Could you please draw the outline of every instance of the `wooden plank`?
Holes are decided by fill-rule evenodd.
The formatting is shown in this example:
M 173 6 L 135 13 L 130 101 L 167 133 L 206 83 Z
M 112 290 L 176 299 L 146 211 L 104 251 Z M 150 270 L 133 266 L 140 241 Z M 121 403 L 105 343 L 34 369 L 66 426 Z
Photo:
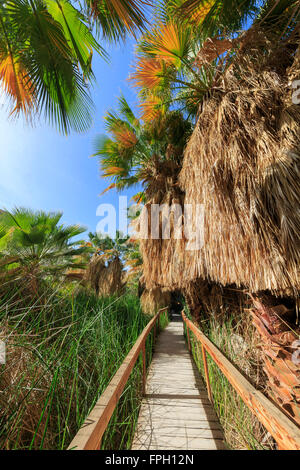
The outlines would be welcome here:
M 207 415 L 199 415 L 195 416 L 195 414 L 187 420 L 185 415 L 180 417 L 178 415 L 174 416 L 165 416 L 163 422 L 177 428 L 188 428 L 192 429 L 198 427 L 205 426 L 206 428 L 213 429 L 217 428 L 220 429 L 220 424 L 216 416 L 212 417 L 208 420 Z M 151 415 L 151 424 L 158 426 L 162 425 L 162 420 L 160 416 Z M 139 417 L 139 423 L 149 423 L 149 415 L 143 415 L 142 413 Z
M 218 423 L 208 424 L 206 420 L 202 420 L 204 421 L 199 421 L 195 422 L 192 426 L 189 426 L 189 430 L 194 437 L 204 434 L 204 431 L 208 431 L 210 433 L 213 431 L 218 431 L 217 435 L 221 438 L 223 438 L 223 431 Z M 174 424 L 171 420 L 167 420 L 164 424 L 159 427 L 163 435 L 171 435 L 175 433 L 180 436 L 182 435 L 186 435 L 186 427 L 184 426 Z M 137 427 L 137 431 L 143 431 L 147 432 L 151 430 L 155 430 L 155 421 L 150 423 L 149 422 L 139 423 Z
M 160 417 L 162 423 L 165 418 L 174 419 L 180 419 L 184 416 L 186 424 L 188 424 L 188 420 L 195 418 L 205 418 L 208 420 L 211 418 L 216 418 L 216 415 L 213 409 L 208 410 L 197 406 L 182 406 L 178 405 L 176 406 L 161 404 L 154 403 L 153 405 L 146 408 L 142 408 L 140 413 L 140 417 L 150 418 L 155 417 Z
M 224 450 L 224 446 L 223 441 L 214 440 L 213 444 L 212 441 L 205 442 L 203 438 L 200 442 L 195 442 L 191 445 L 184 443 L 179 446 L 176 443 L 170 442 L 171 445 L 162 445 L 156 444 L 147 446 L 147 450 Z M 140 442 L 140 446 L 135 446 L 132 450 L 144 450 L 146 445 Z
M 132 370 L 137 360 L 145 342 L 152 329 L 155 324 L 158 317 L 165 308 L 160 310 L 146 326 L 134 345 L 126 357 L 118 370 L 103 393 L 80 429 L 68 447 L 69 450 L 96 450 L 100 448 L 102 437 L 126 384 Z
M 145 339 L 142 345 L 142 350 L 143 368 L 143 394 L 145 394 L 146 386 L 146 350 Z
M 281 449 L 292 450 L 300 450 L 300 430 L 282 411 L 251 384 L 222 353 L 182 312 L 183 319 L 187 326 L 193 332 L 195 336 L 204 346 L 206 350 L 248 407 L 257 417 L 274 438 L 279 445 Z
M 190 439 L 223 439 L 223 432 L 220 430 L 213 430 L 209 428 L 189 428 L 170 426 L 160 426 L 160 428 L 153 426 L 144 426 L 137 429 L 145 436 L 150 436 L 156 439 L 161 445 L 167 438 L 169 442 L 173 438 L 183 438 L 187 437 Z

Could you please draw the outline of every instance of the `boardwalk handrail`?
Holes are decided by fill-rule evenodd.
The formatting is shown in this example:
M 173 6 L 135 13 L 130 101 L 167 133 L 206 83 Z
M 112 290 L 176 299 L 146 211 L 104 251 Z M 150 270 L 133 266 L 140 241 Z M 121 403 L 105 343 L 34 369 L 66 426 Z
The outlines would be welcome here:
M 203 361 L 208 393 L 210 399 L 212 402 L 212 395 L 210 385 L 206 356 L 207 351 L 213 360 L 237 392 L 247 406 L 252 411 L 273 437 L 281 450 L 300 450 L 300 429 L 272 402 L 253 386 L 224 355 L 204 334 L 195 324 L 190 321 L 182 310 L 182 315 L 183 321 L 187 328 L 188 344 L 190 351 L 191 349 L 189 330 L 191 330 L 195 336 L 200 342 L 202 347 Z
M 154 327 L 154 336 L 155 338 L 156 327 L 156 323 L 162 313 L 166 311 L 168 306 L 159 310 L 146 326 L 130 351 L 115 374 L 81 427 L 69 445 L 68 450 L 99 450 L 101 445 L 102 437 L 105 431 L 130 375 L 141 352 L 143 356 L 143 391 L 145 391 L 146 377 L 146 350 L 145 345 L 147 338 Z

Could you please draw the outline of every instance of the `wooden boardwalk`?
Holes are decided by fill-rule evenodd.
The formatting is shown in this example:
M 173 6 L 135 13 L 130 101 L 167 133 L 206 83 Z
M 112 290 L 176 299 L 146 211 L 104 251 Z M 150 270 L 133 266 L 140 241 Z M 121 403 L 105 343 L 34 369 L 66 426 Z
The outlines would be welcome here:
M 183 334 L 183 324 L 179 322 L 171 322 L 158 338 L 147 378 L 146 391 L 141 407 L 133 443 L 132 450 L 158 450 L 162 449 L 183 450 L 212 450 L 225 449 L 222 431 L 216 415 L 208 399 L 206 389 L 187 349 Z

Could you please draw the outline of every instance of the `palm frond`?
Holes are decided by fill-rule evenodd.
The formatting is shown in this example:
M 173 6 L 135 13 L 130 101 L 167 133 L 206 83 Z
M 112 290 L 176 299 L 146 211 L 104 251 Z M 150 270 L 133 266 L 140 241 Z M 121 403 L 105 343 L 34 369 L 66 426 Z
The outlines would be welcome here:
M 25 116 L 29 116 L 36 107 L 36 102 L 34 88 L 31 82 L 29 81 L 27 72 L 23 66 L 17 58 L 15 58 L 12 52 L 8 52 L 8 56 L 5 56 L 2 49 L 0 59 L 0 80 L 3 90 L 12 100 L 14 103 L 9 115 L 18 114 L 22 111 Z
M 137 31 L 141 31 L 147 23 L 145 8 L 151 5 L 151 2 L 147 2 L 142 0 L 85 0 L 90 16 L 95 20 L 96 24 L 101 30 L 102 34 L 107 38 L 111 40 L 117 40 L 125 37 L 127 32 L 129 32 L 134 35 Z
M 144 122 L 150 122 L 154 120 L 159 118 L 164 112 L 164 107 L 163 103 L 161 99 L 154 95 L 149 95 L 145 101 L 140 102 L 139 106 L 141 110 L 141 117 Z
M 140 88 L 144 88 L 152 90 L 159 86 L 161 83 L 165 68 L 163 62 L 158 60 L 155 58 L 141 58 L 135 66 L 135 71 L 130 77 L 130 81 L 132 81 L 136 87 Z
M 191 47 L 191 38 L 189 29 L 173 21 L 169 21 L 167 24 L 159 23 L 153 27 L 151 31 L 145 35 L 140 45 L 140 49 L 144 52 L 157 58 L 158 59 L 165 61 L 166 64 L 174 64 L 179 70 L 182 64 L 182 59 L 188 55 Z
M 50 15 L 62 26 L 65 37 L 72 52 L 74 57 L 78 60 L 84 74 L 88 77 L 92 74 L 91 63 L 93 52 L 93 50 L 106 59 L 108 58 L 107 54 L 101 45 L 96 41 L 89 28 L 85 23 L 85 18 L 68 0 L 44 0 Z
M 230 32 L 234 32 L 243 28 L 249 20 L 254 19 L 259 12 L 262 2 L 255 0 L 185 0 L 178 10 L 179 14 L 185 19 L 195 22 L 196 26 L 201 28 L 201 32 L 209 36 L 214 36 L 219 33 Z
M 67 133 L 72 129 L 80 132 L 86 130 L 91 124 L 92 103 L 89 92 L 87 79 L 92 77 L 91 61 L 93 49 L 104 56 L 104 51 L 94 38 L 88 27 L 82 14 L 67 0 L 9 0 L 0 6 L 0 53 L 1 83 L 6 94 L 14 104 L 11 113 L 17 115 L 21 112 L 26 115 L 33 115 L 40 116 L 44 114 L 47 120 L 57 126 L 61 132 Z

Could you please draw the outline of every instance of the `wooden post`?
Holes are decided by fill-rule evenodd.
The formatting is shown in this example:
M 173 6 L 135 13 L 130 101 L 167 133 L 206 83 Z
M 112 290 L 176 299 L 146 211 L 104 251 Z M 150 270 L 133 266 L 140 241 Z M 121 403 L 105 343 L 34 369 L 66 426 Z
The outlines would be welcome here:
M 203 344 L 201 344 L 203 360 L 205 373 L 207 389 L 210 402 L 211 402 L 212 404 L 213 400 L 210 383 L 208 367 L 207 362 L 206 352 L 204 347 Z
M 188 348 L 191 353 L 190 335 L 189 330 L 188 326 L 187 327 L 188 344 Z
M 145 395 L 146 385 L 146 353 L 145 340 L 142 347 L 143 365 L 143 395 Z

